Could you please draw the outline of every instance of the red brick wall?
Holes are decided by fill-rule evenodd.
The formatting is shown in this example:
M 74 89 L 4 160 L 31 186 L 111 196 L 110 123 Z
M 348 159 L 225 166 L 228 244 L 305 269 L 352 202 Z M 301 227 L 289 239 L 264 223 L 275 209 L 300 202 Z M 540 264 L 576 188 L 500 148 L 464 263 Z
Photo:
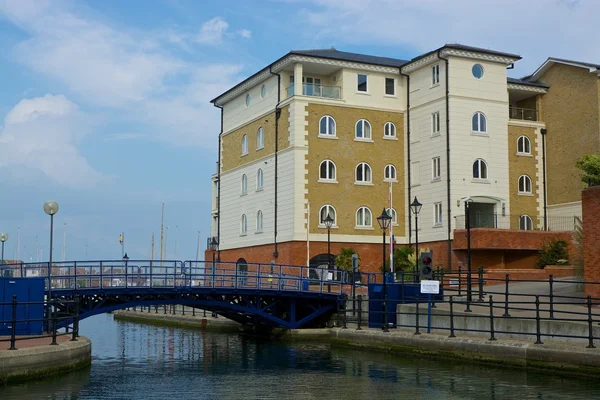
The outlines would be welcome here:
M 585 281 L 600 282 L 600 190 L 600 185 L 582 190 L 582 206 L 584 253 L 584 277 Z M 600 297 L 600 285 L 585 285 L 585 294 L 595 297 Z
M 569 246 L 569 253 L 573 255 L 574 247 L 571 232 L 561 231 L 531 231 L 505 230 L 481 228 L 475 228 L 471 230 L 471 248 L 476 249 L 521 250 L 538 251 L 542 246 L 545 241 L 556 239 L 561 240 L 565 240 Z M 456 250 L 467 250 L 466 230 L 455 230 L 453 248 Z

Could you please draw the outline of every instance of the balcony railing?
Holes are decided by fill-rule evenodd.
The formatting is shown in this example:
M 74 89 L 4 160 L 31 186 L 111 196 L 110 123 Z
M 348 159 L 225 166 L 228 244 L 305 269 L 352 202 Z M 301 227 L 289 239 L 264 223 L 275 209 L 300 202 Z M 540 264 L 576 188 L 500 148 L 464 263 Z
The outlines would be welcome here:
M 544 220 L 543 216 L 526 218 L 519 215 L 483 214 L 471 215 L 471 228 L 485 228 L 494 229 L 517 230 L 544 230 Z M 575 216 L 570 217 L 566 216 L 547 216 L 547 231 L 574 231 L 576 227 L 581 226 L 581 217 Z M 455 216 L 455 229 L 465 229 L 465 215 Z
M 338 86 L 334 86 L 315 84 L 303 84 L 302 87 L 303 92 L 302 94 L 306 96 L 310 96 L 331 99 L 342 99 L 342 88 Z M 287 88 L 287 93 L 288 97 L 294 96 L 295 92 L 294 84 Z
M 533 109 L 522 108 L 516 107 L 509 107 L 509 118 L 512 119 L 532 121 L 538 121 L 538 114 L 537 110 Z

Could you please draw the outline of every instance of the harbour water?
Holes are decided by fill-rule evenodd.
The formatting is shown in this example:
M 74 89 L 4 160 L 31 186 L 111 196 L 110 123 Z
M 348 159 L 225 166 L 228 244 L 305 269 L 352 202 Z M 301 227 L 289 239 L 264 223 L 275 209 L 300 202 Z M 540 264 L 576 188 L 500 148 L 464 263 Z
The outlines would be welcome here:
M 596 380 L 582 380 L 463 364 L 459 362 L 437 361 L 334 348 L 325 343 L 295 343 L 241 336 L 236 334 L 154 326 L 114 320 L 113 315 L 107 314 L 81 321 L 81 334 L 91 338 L 93 345 L 93 359 L 91 368 L 44 380 L 0 388 L 0 399 L 255 399 L 459 399 L 587 399 L 600 398 L 600 383 Z

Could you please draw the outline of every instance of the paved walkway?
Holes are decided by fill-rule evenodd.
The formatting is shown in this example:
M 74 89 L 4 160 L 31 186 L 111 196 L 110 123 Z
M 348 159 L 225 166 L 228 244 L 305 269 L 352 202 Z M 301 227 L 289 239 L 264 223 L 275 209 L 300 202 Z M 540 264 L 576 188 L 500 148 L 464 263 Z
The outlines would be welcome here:
M 17 336 L 17 340 L 15 346 L 18 349 L 37 347 L 48 346 L 53 341 L 51 336 L 33 339 L 27 339 L 27 336 Z M 10 346 L 10 336 L 0 336 L 0 340 L 7 340 L 5 341 L 0 341 L 0 351 L 8 350 Z M 57 343 L 63 343 L 68 342 L 72 338 L 71 334 L 65 335 L 57 336 Z

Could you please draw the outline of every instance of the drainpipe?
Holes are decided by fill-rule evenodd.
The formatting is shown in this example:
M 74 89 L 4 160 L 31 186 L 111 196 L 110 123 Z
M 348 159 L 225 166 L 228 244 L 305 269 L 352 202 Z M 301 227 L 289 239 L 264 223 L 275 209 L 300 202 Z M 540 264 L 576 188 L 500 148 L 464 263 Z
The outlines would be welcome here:
M 411 211 L 410 205 L 412 196 L 411 185 L 411 140 L 410 117 L 410 76 L 402 72 L 401 68 L 399 68 L 399 74 L 406 77 L 407 81 L 407 110 L 406 114 L 407 120 L 407 166 L 408 186 L 407 209 L 409 210 L 408 229 L 408 244 L 410 248 L 412 241 L 412 220 Z
M 546 154 L 545 146 L 545 142 L 547 131 L 547 129 L 543 128 L 540 131 L 542 138 L 542 152 L 543 174 L 543 193 L 544 215 L 544 231 L 548 231 L 547 222 L 547 200 L 546 177 L 546 162 L 545 158 Z
M 223 130 L 224 112 L 223 107 L 215 103 L 213 103 L 214 106 L 220 109 L 221 114 L 221 118 L 220 122 L 221 126 L 218 141 L 218 151 L 217 174 L 217 181 L 218 183 L 217 190 L 217 241 L 218 245 L 217 250 L 217 261 L 220 261 L 220 231 L 221 219 L 220 210 L 221 194 L 220 196 L 221 188 L 220 178 L 221 170 L 221 147 Z
M 441 57 L 441 48 L 437 53 L 438 58 L 445 61 L 445 78 L 446 92 L 445 96 L 446 104 L 446 130 L 447 150 L 446 148 L 447 156 L 447 164 L 446 168 L 447 174 L 447 221 L 448 219 L 447 228 L 447 243 L 448 269 L 452 272 L 452 251 L 451 247 L 452 243 L 451 236 L 451 198 L 450 185 L 451 181 L 450 176 L 450 129 L 449 106 L 449 59 Z
M 272 72 L 272 66 L 270 66 L 268 71 L 272 74 L 277 76 L 278 80 L 277 87 L 278 87 L 277 94 L 277 104 L 275 108 L 275 161 L 274 184 L 274 247 L 273 256 L 275 259 L 278 258 L 278 245 L 277 241 L 278 225 L 278 138 L 279 134 L 278 129 L 278 122 L 281 115 L 281 110 L 279 107 L 281 100 L 281 74 Z

